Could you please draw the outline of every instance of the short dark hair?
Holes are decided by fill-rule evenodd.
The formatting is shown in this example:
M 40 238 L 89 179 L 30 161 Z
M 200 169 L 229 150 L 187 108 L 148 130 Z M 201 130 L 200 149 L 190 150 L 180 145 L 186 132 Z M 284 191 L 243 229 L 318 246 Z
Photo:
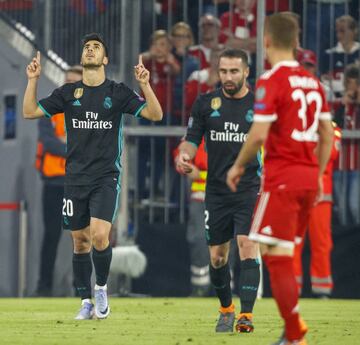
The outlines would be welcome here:
M 244 65 L 248 67 L 249 65 L 248 55 L 247 52 L 241 49 L 225 49 L 219 56 L 219 61 L 222 57 L 227 58 L 240 58 L 244 64 Z
M 108 57 L 108 49 L 106 44 L 101 34 L 97 33 L 89 33 L 84 36 L 82 40 L 82 47 L 84 47 L 87 42 L 92 40 L 100 42 L 103 46 L 105 51 L 105 56 Z

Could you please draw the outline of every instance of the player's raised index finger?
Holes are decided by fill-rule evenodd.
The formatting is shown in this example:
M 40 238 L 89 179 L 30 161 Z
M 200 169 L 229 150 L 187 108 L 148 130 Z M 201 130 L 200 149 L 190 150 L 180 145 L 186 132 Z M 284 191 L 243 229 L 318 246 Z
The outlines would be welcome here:
M 142 58 L 142 54 L 140 54 L 139 57 L 138 64 L 141 65 L 143 64 Z
M 37 51 L 36 59 L 38 60 L 38 63 L 40 63 L 41 55 L 40 51 Z

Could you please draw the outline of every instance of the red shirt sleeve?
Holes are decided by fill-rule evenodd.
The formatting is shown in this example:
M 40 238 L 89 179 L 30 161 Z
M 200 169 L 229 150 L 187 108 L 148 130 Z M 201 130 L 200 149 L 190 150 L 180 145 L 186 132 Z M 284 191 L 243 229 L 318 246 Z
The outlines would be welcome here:
M 255 96 L 254 113 L 255 111 L 254 118 L 254 122 L 273 122 L 277 120 L 276 104 L 277 100 L 278 91 L 276 86 L 272 83 L 270 79 L 264 79 L 260 78 L 256 86 Z

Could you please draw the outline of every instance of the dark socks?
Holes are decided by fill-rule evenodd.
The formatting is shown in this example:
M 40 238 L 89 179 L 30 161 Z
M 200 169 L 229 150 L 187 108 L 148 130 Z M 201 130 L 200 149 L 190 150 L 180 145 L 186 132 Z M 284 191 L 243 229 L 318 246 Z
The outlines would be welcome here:
M 210 264 L 210 278 L 220 302 L 222 307 L 225 308 L 229 307 L 232 303 L 232 296 L 230 283 L 231 279 L 230 271 L 228 263 L 226 265 L 218 269 L 213 268 Z
M 96 277 L 96 284 L 100 286 L 105 286 L 108 278 L 112 256 L 112 247 L 109 245 L 105 250 L 101 251 L 96 250 L 95 247 L 93 248 L 92 257 L 95 269 Z
M 241 261 L 240 282 L 239 286 L 240 290 L 241 313 L 252 313 L 253 308 L 257 297 L 257 292 L 259 284 L 260 278 L 260 274 L 259 263 L 257 259 L 246 259 Z
M 78 293 L 82 299 L 91 299 L 91 283 L 92 265 L 91 260 L 90 253 L 81 254 L 77 254 L 73 253 L 73 261 L 74 283 Z

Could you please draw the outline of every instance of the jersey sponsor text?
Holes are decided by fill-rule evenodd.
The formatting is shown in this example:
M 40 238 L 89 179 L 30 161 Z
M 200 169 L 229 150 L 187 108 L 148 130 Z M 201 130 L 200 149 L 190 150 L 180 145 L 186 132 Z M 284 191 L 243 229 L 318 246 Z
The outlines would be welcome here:
M 82 129 L 111 129 L 113 125 L 112 126 L 112 121 L 104 121 L 102 120 L 98 121 L 98 113 L 92 112 L 86 112 L 86 120 L 79 120 L 75 118 L 72 119 L 73 128 Z

